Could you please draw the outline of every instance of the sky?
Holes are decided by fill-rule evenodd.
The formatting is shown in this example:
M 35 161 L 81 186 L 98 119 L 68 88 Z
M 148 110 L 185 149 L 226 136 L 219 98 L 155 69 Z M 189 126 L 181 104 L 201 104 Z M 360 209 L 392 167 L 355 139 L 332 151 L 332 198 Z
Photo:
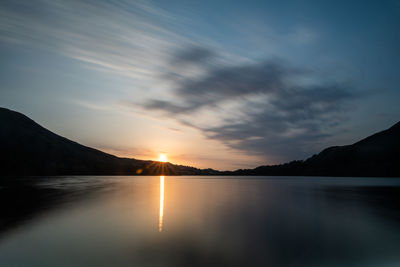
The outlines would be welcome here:
M 170 162 L 198 167 L 229 170 L 305 159 L 329 146 L 350 144 L 373 133 L 387 128 L 400 120 L 400 1 L 193 1 L 66 0 L 4 1 L 0 2 L 0 106 L 21 112 L 51 131 L 88 146 L 123 157 L 157 160 L 160 153 L 165 153 Z

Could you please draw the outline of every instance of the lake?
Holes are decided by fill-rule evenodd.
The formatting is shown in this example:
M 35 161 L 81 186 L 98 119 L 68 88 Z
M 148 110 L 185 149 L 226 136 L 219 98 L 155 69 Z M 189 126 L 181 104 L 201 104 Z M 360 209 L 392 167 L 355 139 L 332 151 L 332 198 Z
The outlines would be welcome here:
M 400 178 L 274 177 L 241 177 L 159 176 L 139 177 L 131 176 L 105 177 L 76 176 L 72 177 L 38 177 L 2 178 L 0 182 L 0 266 L 200 266 L 400 266 Z

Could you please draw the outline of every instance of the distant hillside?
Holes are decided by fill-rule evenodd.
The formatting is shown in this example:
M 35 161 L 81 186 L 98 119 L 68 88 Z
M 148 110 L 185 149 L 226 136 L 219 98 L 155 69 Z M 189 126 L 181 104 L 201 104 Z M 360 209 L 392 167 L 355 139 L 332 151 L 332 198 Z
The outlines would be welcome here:
M 238 170 L 233 172 L 234 175 L 294 175 L 317 176 L 335 176 L 396 177 L 400 177 L 400 121 L 389 129 L 379 132 L 351 145 L 330 147 L 304 161 L 295 161 L 285 164 L 269 166 L 261 166 L 254 169 Z
M 77 143 L 53 133 L 22 114 L 0 107 L 0 175 L 136 175 L 256 175 L 277 176 L 281 175 L 294 176 L 366 176 L 389 177 L 400 177 L 400 122 L 388 129 L 373 135 L 351 145 L 330 147 L 304 161 L 300 160 L 279 165 L 261 166 L 254 169 L 242 169 L 222 172 L 211 169 L 199 169 L 192 167 L 158 162 L 124 158 L 120 158 Z
M 165 163 L 124 158 L 120 158 L 77 143 L 53 133 L 38 124 L 24 115 L 20 113 L 3 108 L 0 108 L 0 175 L 116 175 L 135 175 L 139 174 L 146 175 L 176 175 L 211 174 L 219 172 L 212 170 L 201 170 L 196 168 Z

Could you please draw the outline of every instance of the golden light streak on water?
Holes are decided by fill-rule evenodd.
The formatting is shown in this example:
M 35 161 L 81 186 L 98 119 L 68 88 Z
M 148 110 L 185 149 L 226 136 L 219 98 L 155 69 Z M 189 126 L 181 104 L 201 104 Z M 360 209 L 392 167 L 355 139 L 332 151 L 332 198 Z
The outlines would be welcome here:
M 160 176 L 160 202 L 159 219 L 159 232 L 162 232 L 163 222 L 163 218 L 164 200 L 164 176 Z

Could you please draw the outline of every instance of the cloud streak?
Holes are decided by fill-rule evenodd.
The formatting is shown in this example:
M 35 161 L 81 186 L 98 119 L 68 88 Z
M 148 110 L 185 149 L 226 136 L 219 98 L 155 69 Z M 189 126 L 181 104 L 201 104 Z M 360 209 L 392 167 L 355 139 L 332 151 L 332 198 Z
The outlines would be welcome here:
M 39 1 L 2 1 L 0 8 L 0 40 L 26 45 L 34 45 L 55 51 L 61 51 L 64 55 L 78 60 L 96 68 L 119 74 L 125 75 L 138 80 L 145 80 L 153 77 L 157 68 L 161 68 L 160 64 L 166 61 L 159 59 L 164 57 L 166 51 L 177 48 L 180 43 L 190 42 L 167 27 L 175 23 L 174 18 L 162 10 L 158 9 L 143 1 L 96 1 L 92 0 L 78 1 L 73 0 L 65 1 L 37 0 Z

